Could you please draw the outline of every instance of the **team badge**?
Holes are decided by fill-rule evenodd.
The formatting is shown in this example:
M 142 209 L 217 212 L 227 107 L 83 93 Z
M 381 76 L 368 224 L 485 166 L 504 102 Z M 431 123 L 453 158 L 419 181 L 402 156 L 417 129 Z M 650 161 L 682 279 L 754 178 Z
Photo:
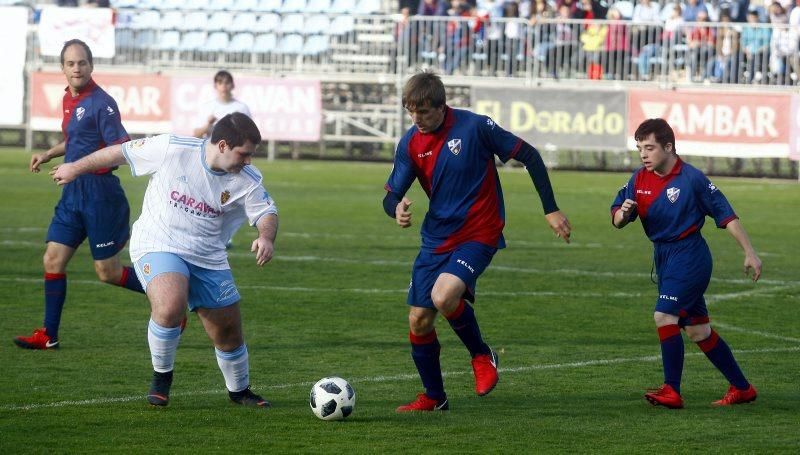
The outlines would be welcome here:
M 220 198 L 221 204 L 225 204 L 230 198 L 230 192 L 227 190 L 226 190 L 221 193 L 221 197 Z
M 107 105 L 107 107 L 106 109 L 108 113 L 108 115 L 114 115 L 115 112 L 113 108 L 112 107 Z
M 453 139 L 447 142 L 447 144 L 450 150 L 454 155 L 458 155 L 460 153 L 461 149 L 461 139 Z
M 78 120 L 79 121 L 81 120 L 85 113 L 85 109 L 82 107 L 78 107 L 75 112 Z
M 145 263 L 142 269 L 144 274 L 146 275 L 150 275 L 151 271 L 151 266 L 149 263 Z
M 671 203 L 675 203 L 678 198 L 680 193 L 680 189 L 678 188 L 672 187 L 667 189 L 666 194 L 668 199 Z

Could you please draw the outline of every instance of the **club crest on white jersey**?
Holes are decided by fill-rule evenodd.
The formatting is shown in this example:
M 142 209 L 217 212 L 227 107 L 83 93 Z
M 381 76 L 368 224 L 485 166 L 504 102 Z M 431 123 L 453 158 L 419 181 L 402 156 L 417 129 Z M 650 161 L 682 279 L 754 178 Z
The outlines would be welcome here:
M 230 191 L 226 190 L 221 193 L 220 200 L 221 204 L 225 204 L 230 198 L 231 194 L 230 195 Z
M 668 199 L 671 203 L 675 203 L 678 198 L 680 193 L 680 189 L 675 187 L 667 188 L 666 195 Z
M 462 145 L 461 139 L 457 138 L 455 139 L 449 140 L 447 144 L 450 150 L 454 155 L 458 155 L 460 153 L 461 149 L 461 143 Z

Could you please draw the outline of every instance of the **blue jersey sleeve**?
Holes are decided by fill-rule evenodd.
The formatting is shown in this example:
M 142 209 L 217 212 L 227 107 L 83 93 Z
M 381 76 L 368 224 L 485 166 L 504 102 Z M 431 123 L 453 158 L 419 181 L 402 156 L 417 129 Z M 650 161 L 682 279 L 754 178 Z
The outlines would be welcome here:
M 393 193 L 401 199 L 406 193 L 415 180 L 416 176 L 412 163 L 408 154 L 408 144 L 410 135 L 405 135 L 398 144 L 395 153 L 394 165 L 390 175 L 385 185 L 386 191 Z
M 477 127 L 479 136 L 486 149 L 498 156 L 500 160 L 504 163 L 516 156 L 522 144 L 522 140 L 512 133 L 504 129 L 498 125 L 488 116 L 478 116 L 479 118 Z
M 692 179 L 694 191 L 696 192 L 697 198 L 702 209 L 705 214 L 711 216 L 715 221 L 717 227 L 723 228 L 732 220 L 738 218 L 729 202 L 722 192 L 703 174 L 701 174 Z
M 635 200 L 635 179 L 636 173 L 634 173 L 629 180 L 618 192 L 614 201 L 611 206 L 611 211 L 612 221 L 614 215 L 624 202 L 627 199 Z M 636 220 L 638 217 L 638 211 L 635 207 L 630 218 L 631 222 Z
M 103 142 L 107 145 L 119 144 L 130 140 L 127 132 L 122 124 L 118 107 L 115 101 L 110 96 L 104 97 L 103 102 L 98 104 L 96 115 L 97 115 L 98 129 L 102 137 Z

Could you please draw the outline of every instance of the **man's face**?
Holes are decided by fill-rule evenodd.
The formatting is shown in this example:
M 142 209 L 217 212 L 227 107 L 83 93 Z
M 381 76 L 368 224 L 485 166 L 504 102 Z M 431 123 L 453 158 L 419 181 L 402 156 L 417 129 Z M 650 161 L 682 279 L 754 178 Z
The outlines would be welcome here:
M 234 89 L 234 85 L 232 81 L 227 79 L 223 79 L 219 81 L 215 81 L 215 89 L 219 97 L 223 99 L 229 99 L 232 94 L 232 90 Z
M 93 69 L 92 65 L 89 63 L 88 56 L 84 48 L 80 45 L 75 44 L 68 47 L 65 51 L 64 56 L 64 60 L 62 64 L 62 71 L 66 77 L 69 86 L 73 94 L 77 93 L 81 89 L 91 80 L 91 76 Z
M 672 144 L 666 144 L 666 147 L 662 147 L 655 139 L 655 135 L 651 133 L 649 136 L 637 142 L 637 148 L 643 164 L 648 171 L 654 171 L 659 174 L 665 174 L 671 169 L 665 169 L 669 164 L 670 158 L 674 156 Z
M 406 106 L 406 109 L 412 121 L 421 133 L 430 133 L 437 129 L 440 126 L 444 119 L 445 115 L 446 106 L 442 106 L 437 108 L 432 107 L 428 104 L 420 107 L 412 106 Z
M 255 152 L 256 146 L 248 141 L 243 144 L 243 145 L 231 148 L 224 140 L 221 140 L 218 145 L 222 154 L 221 158 L 219 162 L 219 166 L 223 171 L 231 173 L 238 173 L 242 170 L 244 166 L 249 165 Z

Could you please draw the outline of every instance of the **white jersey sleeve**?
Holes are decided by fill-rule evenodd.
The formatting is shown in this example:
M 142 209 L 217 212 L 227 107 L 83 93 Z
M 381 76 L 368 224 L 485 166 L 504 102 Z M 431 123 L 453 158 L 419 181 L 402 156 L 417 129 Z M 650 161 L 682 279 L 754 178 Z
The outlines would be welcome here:
M 256 167 L 247 165 L 241 172 L 251 178 L 256 184 L 250 187 L 244 199 L 244 205 L 245 211 L 248 221 L 251 226 L 255 226 L 261 217 L 268 214 L 278 214 L 278 209 L 273 200 L 262 184 L 262 176 Z
M 133 176 L 137 176 L 150 175 L 156 172 L 163 164 L 170 142 L 170 134 L 164 134 L 147 138 L 133 140 L 122 144 L 122 151 L 124 156 L 130 167 Z

